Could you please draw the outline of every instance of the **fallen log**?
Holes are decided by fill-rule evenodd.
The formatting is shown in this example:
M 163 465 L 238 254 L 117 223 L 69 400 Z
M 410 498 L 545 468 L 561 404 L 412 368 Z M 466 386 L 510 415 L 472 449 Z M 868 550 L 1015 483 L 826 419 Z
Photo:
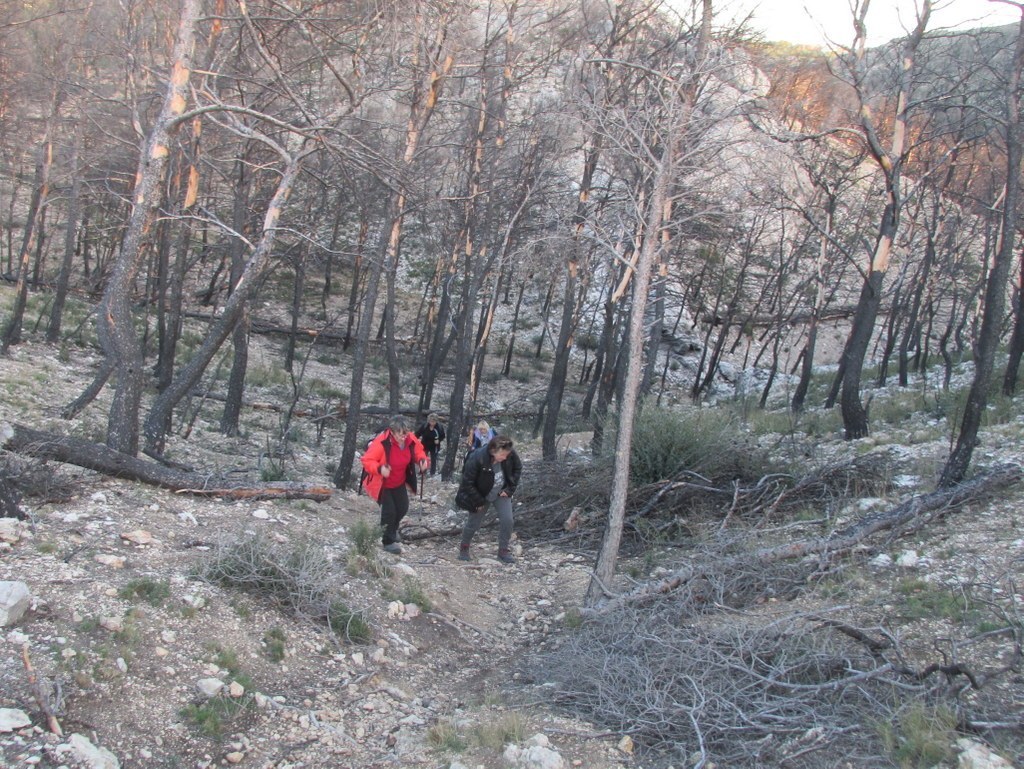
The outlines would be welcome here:
M 38 431 L 21 425 L 13 425 L 12 430 L 3 432 L 4 440 L 0 448 L 32 457 L 68 463 L 119 478 L 138 481 L 185 494 L 204 496 L 217 496 L 235 499 L 307 499 L 323 502 L 331 497 L 332 488 L 325 485 L 282 482 L 254 483 L 250 481 L 223 478 L 184 470 L 140 459 L 83 439 Z
M 952 488 L 942 489 L 912 498 L 894 508 L 866 516 L 824 537 L 796 541 L 782 545 L 759 548 L 753 552 L 716 562 L 713 567 L 717 573 L 734 568 L 750 569 L 752 565 L 764 565 L 813 555 L 834 556 L 850 552 L 873 535 L 883 531 L 899 530 L 903 533 L 915 531 L 930 522 L 968 504 L 985 498 L 993 492 L 1019 484 L 1024 476 L 1024 467 L 1009 464 L 994 468 Z M 684 585 L 708 576 L 708 565 L 689 565 L 658 581 L 643 584 L 624 594 L 614 595 L 607 591 L 608 599 L 597 606 L 586 609 L 586 614 L 603 614 L 625 605 L 634 605 L 671 593 Z

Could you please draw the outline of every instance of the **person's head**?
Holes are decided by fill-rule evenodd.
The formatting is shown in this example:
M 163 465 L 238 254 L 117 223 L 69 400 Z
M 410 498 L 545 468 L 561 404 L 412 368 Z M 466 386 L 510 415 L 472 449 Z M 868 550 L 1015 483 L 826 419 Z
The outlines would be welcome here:
M 432 426 L 437 424 L 439 420 L 438 414 L 434 413 L 428 414 L 427 420 L 428 424 Z
M 481 420 L 476 426 L 476 430 L 477 434 L 481 436 L 485 436 L 489 434 L 490 430 L 489 424 L 485 421 Z
M 403 440 L 410 431 L 410 424 L 406 417 L 399 415 L 395 415 L 390 419 L 388 427 L 393 436 L 399 440 Z
M 513 442 L 511 438 L 503 435 L 497 435 L 488 442 L 488 450 L 495 462 L 503 462 L 511 453 L 513 449 Z

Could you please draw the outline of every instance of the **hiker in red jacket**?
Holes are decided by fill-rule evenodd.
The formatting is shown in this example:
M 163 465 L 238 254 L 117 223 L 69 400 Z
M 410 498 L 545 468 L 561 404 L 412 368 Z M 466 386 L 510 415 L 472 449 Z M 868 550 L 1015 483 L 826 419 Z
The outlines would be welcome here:
M 417 465 L 421 473 L 427 470 L 428 462 L 422 443 L 411 431 L 409 422 L 403 416 L 395 416 L 390 421 L 388 428 L 372 441 L 360 460 L 366 473 L 363 485 L 368 495 L 379 503 L 381 510 L 382 544 L 386 552 L 397 554 L 402 552 L 398 526 L 409 510 L 409 490 L 416 491 L 416 475 Z

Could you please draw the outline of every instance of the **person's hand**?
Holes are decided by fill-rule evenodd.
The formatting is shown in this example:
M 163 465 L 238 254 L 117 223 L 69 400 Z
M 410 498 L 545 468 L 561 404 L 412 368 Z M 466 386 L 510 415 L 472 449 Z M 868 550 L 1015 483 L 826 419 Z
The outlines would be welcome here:
M 502 491 L 499 495 L 501 497 L 506 497 L 506 499 L 509 495 L 506 491 Z
M 428 464 L 427 460 L 423 459 L 425 460 L 420 460 L 419 465 L 419 467 L 422 472 L 426 472 L 428 468 Z
M 478 513 L 482 513 L 485 509 L 486 505 L 485 505 L 477 508 L 476 507 L 476 512 Z
M 384 478 L 388 478 L 390 474 L 390 468 L 388 465 L 384 465 L 379 468 L 380 475 Z

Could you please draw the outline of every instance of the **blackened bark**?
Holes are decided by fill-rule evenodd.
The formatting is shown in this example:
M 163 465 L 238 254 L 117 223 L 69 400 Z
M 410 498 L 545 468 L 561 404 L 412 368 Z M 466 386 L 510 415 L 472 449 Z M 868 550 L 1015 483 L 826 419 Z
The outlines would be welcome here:
M 232 365 L 227 385 L 225 406 L 220 420 L 220 432 L 230 436 L 238 435 L 239 421 L 243 401 L 248 359 L 248 345 L 250 326 L 249 306 L 246 302 L 239 315 L 239 319 L 232 331 Z M 232 225 L 236 233 L 243 234 L 247 232 L 252 177 L 245 159 L 240 159 L 236 164 L 237 179 L 232 215 Z M 233 288 L 242 277 L 245 261 L 245 244 L 241 237 L 234 237 L 230 247 L 230 283 Z
M 1008 360 L 1003 382 L 1002 390 L 1005 395 L 1010 396 L 1015 394 L 1019 375 L 1021 359 L 1024 354 L 1024 259 L 1021 260 L 1020 273 L 1016 294 L 1015 321 L 1008 348 Z
M 146 452 L 151 455 L 162 454 L 166 436 L 165 427 L 174 408 L 196 385 L 212 359 L 243 314 L 246 304 L 259 284 L 274 246 L 280 217 L 305 159 L 311 152 L 310 146 L 315 146 L 311 140 L 307 140 L 300 152 L 289 159 L 264 217 L 261 237 L 223 309 L 222 315 L 213 323 L 205 338 L 191 359 L 179 372 L 172 383 L 155 400 L 145 422 Z
M 988 391 L 994 369 L 1005 305 L 1005 291 L 1013 258 L 1017 221 L 1024 138 L 1021 122 L 1019 89 L 1024 71 L 1024 16 L 1022 16 L 1016 42 L 1013 68 L 1007 86 L 1007 113 L 1006 140 L 1007 172 L 999 242 L 985 288 L 984 308 L 975 360 L 975 375 L 967 398 L 956 444 L 941 474 L 939 484 L 943 488 L 959 484 L 964 480 L 975 447 L 978 443 L 978 434 L 988 399 Z
M 843 355 L 843 376 L 840 403 L 844 427 L 844 436 L 847 441 L 868 436 L 868 416 L 860 398 L 860 384 L 865 356 L 872 334 L 880 303 L 884 272 L 874 270 L 863 284 L 857 312 L 854 317 L 853 324 L 848 344 Z
M 183 0 L 181 13 L 163 105 L 143 148 L 138 164 L 132 209 L 120 250 L 98 311 L 97 333 L 105 354 L 113 366 L 115 389 L 107 419 L 107 446 L 120 453 L 136 455 L 139 442 L 139 418 L 143 385 L 143 358 L 141 346 L 133 324 L 131 301 L 157 207 L 162 197 L 160 191 L 166 178 L 171 141 L 180 128 L 179 117 L 184 113 L 188 100 L 196 30 L 201 6 L 200 0 Z
M 35 170 L 35 178 L 27 221 L 18 262 L 19 266 L 15 295 L 15 303 L 8 323 L 0 337 L 0 354 L 6 354 L 11 346 L 21 343 L 24 314 L 27 304 L 30 258 L 36 243 L 41 237 L 43 214 L 49 190 L 49 178 L 52 161 L 53 148 L 48 125 L 47 134 L 37 151 Z
M 69 288 L 74 256 L 77 244 L 80 209 L 80 199 L 81 183 L 79 171 L 79 163 L 81 136 L 76 125 L 69 163 L 69 172 L 71 176 L 71 186 L 68 195 L 64 250 L 61 264 L 58 274 L 45 340 L 52 345 L 59 341 L 62 325 L 63 313 Z

